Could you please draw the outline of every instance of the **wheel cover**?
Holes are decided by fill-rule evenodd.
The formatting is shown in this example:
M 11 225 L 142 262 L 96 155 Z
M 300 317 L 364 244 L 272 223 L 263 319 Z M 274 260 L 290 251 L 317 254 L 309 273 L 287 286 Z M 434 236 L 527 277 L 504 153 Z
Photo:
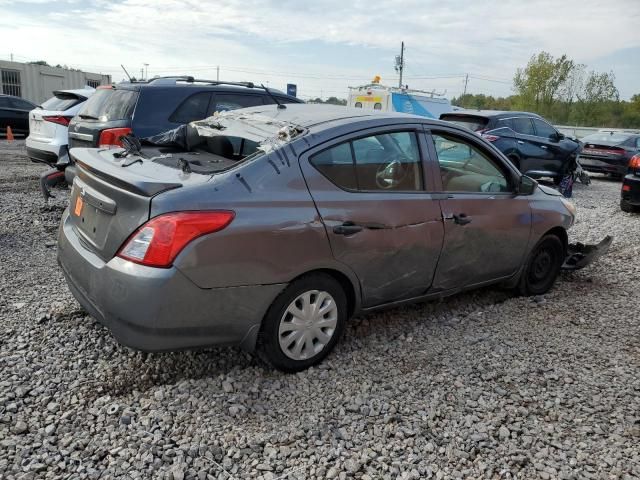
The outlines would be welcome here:
M 321 352 L 331 340 L 335 332 L 338 319 L 338 307 L 333 297 L 327 291 L 311 290 L 301 294 L 289 304 L 282 317 L 279 325 L 278 338 L 281 351 L 288 357 L 294 360 L 306 360 Z

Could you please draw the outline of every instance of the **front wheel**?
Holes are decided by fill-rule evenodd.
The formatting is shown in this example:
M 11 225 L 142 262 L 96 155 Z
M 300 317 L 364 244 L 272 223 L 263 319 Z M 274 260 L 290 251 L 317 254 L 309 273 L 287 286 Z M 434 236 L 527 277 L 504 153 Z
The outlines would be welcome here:
M 520 293 L 527 296 L 544 294 L 551 289 L 560 271 L 564 258 L 564 249 L 562 241 L 556 235 L 545 235 L 534 248 L 529 256 L 520 280 L 519 289 Z
M 348 314 L 346 295 L 340 284 L 329 275 L 319 273 L 304 276 L 290 284 L 275 300 L 264 319 L 257 349 L 260 357 L 277 369 L 286 372 L 295 372 L 303 370 L 322 361 L 333 349 L 344 329 Z

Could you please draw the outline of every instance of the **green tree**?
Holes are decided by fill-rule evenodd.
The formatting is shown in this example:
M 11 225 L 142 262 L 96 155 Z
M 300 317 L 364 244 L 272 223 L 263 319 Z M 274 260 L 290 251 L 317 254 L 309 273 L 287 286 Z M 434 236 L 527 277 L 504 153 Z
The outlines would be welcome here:
M 576 64 L 565 55 L 556 59 L 550 54 L 543 51 L 531 57 L 527 65 L 524 69 L 519 68 L 513 80 L 515 93 L 517 93 L 519 106 L 524 110 L 534 110 L 548 115 L 551 111 L 554 103 L 561 99 L 568 80 L 576 68 Z
M 584 86 L 581 92 L 577 93 L 578 102 L 577 109 L 579 121 L 584 125 L 589 126 L 595 126 L 600 125 L 607 120 L 611 120 L 615 113 L 615 108 L 619 101 L 619 92 L 615 85 L 615 76 L 613 72 L 600 72 L 591 71 L 584 83 Z M 622 113 L 618 111 L 618 117 Z

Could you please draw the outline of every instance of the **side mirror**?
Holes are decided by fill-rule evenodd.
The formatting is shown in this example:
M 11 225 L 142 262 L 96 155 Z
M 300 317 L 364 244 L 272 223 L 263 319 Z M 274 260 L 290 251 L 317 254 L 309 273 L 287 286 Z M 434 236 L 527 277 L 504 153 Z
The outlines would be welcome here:
M 533 179 L 525 175 L 521 175 L 516 193 L 519 195 L 532 195 L 535 191 L 537 187 L 538 183 Z
M 552 135 L 551 139 L 555 141 L 559 141 L 564 139 L 565 137 L 565 135 L 559 132 L 557 132 L 553 135 Z

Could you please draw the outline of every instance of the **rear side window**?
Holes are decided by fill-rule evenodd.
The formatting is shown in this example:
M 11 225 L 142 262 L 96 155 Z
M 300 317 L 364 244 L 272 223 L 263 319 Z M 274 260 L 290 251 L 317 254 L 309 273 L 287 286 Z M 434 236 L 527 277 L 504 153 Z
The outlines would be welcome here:
M 511 119 L 513 130 L 519 133 L 526 135 L 530 135 L 535 136 L 535 133 L 531 119 L 526 117 L 517 117 Z
M 219 112 L 257 106 L 264 105 L 262 97 L 258 95 L 249 95 L 226 93 L 215 94 L 215 111 Z
M 459 126 L 467 128 L 472 131 L 475 132 L 482 130 L 488 125 L 489 119 L 481 117 L 473 117 L 450 115 L 442 115 L 439 119 L 453 123 Z
M 107 89 L 98 89 L 93 96 L 88 99 L 85 105 L 79 113 L 80 116 L 98 119 L 101 121 L 122 120 L 126 120 L 131 119 L 138 97 L 138 92 L 124 89 L 121 90 L 109 88 Z
M 541 120 L 537 119 L 533 119 L 537 134 L 537 136 L 545 138 L 549 138 L 557 133 L 553 127 L 547 123 Z
M 326 177 L 338 187 L 348 190 L 371 191 L 423 191 L 422 168 L 416 135 L 412 132 L 396 132 L 369 136 L 341 144 L 317 154 L 311 158 L 311 163 Z
M 207 112 L 212 93 L 206 92 L 200 92 L 189 97 L 185 100 L 168 119 L 172 122 L 185 124 L 197 120 L 201 120 L 207 117 Z
M 77 105 L 85 100 L 84 98 L 80 98 L 76 95 L 60 93 L 49 99 L 42 104 L 41 107 L 43 110 L 56 111 L 64 111 Z

